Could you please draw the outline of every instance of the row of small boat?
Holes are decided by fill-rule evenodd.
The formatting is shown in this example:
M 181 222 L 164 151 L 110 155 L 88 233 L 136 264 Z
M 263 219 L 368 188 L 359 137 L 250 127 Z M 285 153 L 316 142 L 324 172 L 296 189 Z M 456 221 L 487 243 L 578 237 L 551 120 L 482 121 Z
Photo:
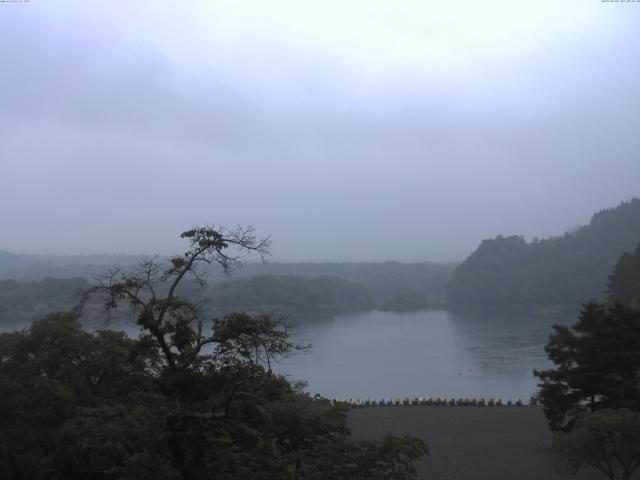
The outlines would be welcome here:
M 487 399 L 483 398 L 459 398 L 457 399 L 416 397 L 412 398 L 407 397 L 403 398 L 393 398 L 388 397 L 377 400 L 370 398 L 363 399 L 357 398 L 351 398 L 347 400 L 333 400 L 334 403 L 343 402 L 355 407 L 376 406 L 479 406 L 493 406 L 497 407 L 504 406 L 523 406 L 526 404 L 519 398 L 514 401 L 510 398 L 505 401 L 499 398 L 491 398 Z M 538 405 L 537 401 L 532 397 L 527 404 L 530 405 Z

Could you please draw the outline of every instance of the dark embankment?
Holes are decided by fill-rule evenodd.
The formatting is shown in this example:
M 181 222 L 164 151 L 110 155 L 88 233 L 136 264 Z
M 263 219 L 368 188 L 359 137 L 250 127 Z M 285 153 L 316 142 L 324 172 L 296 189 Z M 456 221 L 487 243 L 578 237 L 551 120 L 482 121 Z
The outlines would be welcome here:
M 424 439 L 430 448 L 430 455 L 418 464 L 419 478 L 433 480 L 545 480 L 561 479 L 596 480 L 603 477 L 595 472 L 583 472 L 574 476 L 557 473 L 555 469 L 557 458 L 551 447 L 551 434 L 547 427 L 541 407 L 453 407 L 405 406 L 399 407 L 369 407 L 353 410 L 348 414 L 353 437 L 361 439 L 377 439 L 388 433 L 399 435 L 406 434 Z

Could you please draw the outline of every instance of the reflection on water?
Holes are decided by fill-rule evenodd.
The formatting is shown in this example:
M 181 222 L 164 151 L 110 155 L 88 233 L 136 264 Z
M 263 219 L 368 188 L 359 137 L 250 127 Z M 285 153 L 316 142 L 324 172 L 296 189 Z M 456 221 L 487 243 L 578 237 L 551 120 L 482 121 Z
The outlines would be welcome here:
M 435 310 L 418 312 L 401 314 L 377 311 L 341 316 L 326 320 L 299 323 L 297 336 L 300 341 L 313 344 L 311 352 L 293 356 L 280 362 L 279 370 L 289 374 L 294 379 L 306 379 L 311 392 L 337 398 L 352 397 L 415 396 L 448 397 L 479 397 L 528 398 L 536 389 L 536 381 L 532 371 L 549 366 L 544 350 L 553 323 L 575 323 L 575 313 L 536 315 L 527 311 L 471 312 L 450 312 Z

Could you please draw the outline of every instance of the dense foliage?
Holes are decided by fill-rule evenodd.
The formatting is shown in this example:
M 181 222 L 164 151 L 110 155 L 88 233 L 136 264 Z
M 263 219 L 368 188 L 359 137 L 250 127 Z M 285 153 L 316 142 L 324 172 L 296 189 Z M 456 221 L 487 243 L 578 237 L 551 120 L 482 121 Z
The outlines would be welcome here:
M 262 276 L 215 282 L 204 291 L 196 280 L 183 281 L 178 292 L 183 296 L 195 302 L 206 300 L 203 305 L 209 316 L 217 316 L 236 311 L 247 311 L 256 313 L 329 315 L 374 309 L 376 306 L 367 290 L 361 286 L 340 278 L 262 275 Z M 83 278 L 65 279 L 47 279 L 40 281 L 20 281 L 10 280 L 0 281 L 0 324 L 24 325 L 49 313 L 71 310 L 77 302 L 79 291 L 89 287 L 89 283 Z M 87 304 L 82 318 L 85 325 L 100 325 L 103 315 L 98 305 Z M 126 320 L 126 312 L 114 312 L 113 320 Z M 159 285 L 160 292 L 164 287 Z
M 0 334 L 0 477 L 11 480 L 66 479 L 128 480 L 153 479 L 339 479 L 356 478 L 400 480 L 415 477 L 413 462 L 428 453 L 423 441 L 406 437 L 390 437 L 374 442 L 351 441 L 345 419 L 346 406 L 306 394 L 302 388 L 273 373 L 269 367 L 274 358 L 300 348 L 291 342 L 286 329 L 274 324 L 269 317 L 235 313 L 215 322 L 208 332 L 197 303 L 179 295 L 179 286 L 188 276 L 205 285 L 200 266 L 214 264 L 229 272 L 239 258 L 227 252 L 234 248 L 240 252 L 265 252 L 266 242 L 257 240 L 248 229 L 225 230 L 202 226 L 182 233 L 191 247 L 182 255 L 172 257 L 167 264 L 148 258 L 130 271 L 111 271 L 85 292 L 83 301 L 99 298 L 108 312 L 127 304 L 143 333 L 137 341 L 115 331 L 99 331 L 93 334 L 82 330 L 76 314 L 56 314 L 34 323 L 28 331 Z
M 380 304 L 391 299 L 396 295 L 412 290 L 429 298 L 432 303 L 444 304 L 445 288 L 457 264 L 425 262 L 417 263 L 386 262 L 338 263 L 333 262 L 311 263 L 270 263 L 248 263 L 238 276 L 252 276 L 268 274 L 277 275 L 291 275 L 311 277 L 320 276 L 339 277 L 358 284 L 366 288 L 376 303 Z
M 215 324 L 215 350 L 172 368 L 150 339 L 134 340 L 119 332 L 101 330 L 93 334 L 83 331 L 73 314 L 56 314 L 34 323 L 28 331 L 0 334 L 0 478 L 11 480 L 63 479 L 188 479 L 211 478 L 231 479 L 344 478 L 399 479 L 413 478 L 413 462 L 427 452 L 421 441 L 403 437 L 390 437 L 374 442 L 357 442 L 349 439 L 345 417 L 346 405 L 331 405 L 327 400 L 304 393 L 301 388 L 266 370 L 260 363 L 266 351 L 270 355 L 286 352 L 286 337 L 267 321 L 237 314 Z M 256 356 L 255 346 L 264 350 Z
M 582 414 L 571 431 L 555 434 L 555 444 L 561 454 L 560 470 L 575 473 L 581 469 L 587 467 L 595 468 L 611 480 L 629 480 L 640 465 L 640 413 L 626 409 L 613 410 L 609 409 L 604 409 L 592 413 Z
M 395 295 L 380 306 L 380 310 L 387 311 L 402 312 L 406 312 L 422 310 L 429 308 L 431 306 L 426 296 L 422 295 L 411 289 Z
M 454 268 L 454 264 L 419 263 L 413 264 L 387 263 L 249 263 L 234 274 L 234 280 L 230 281 L 223 275 L 205 265 L 211 283 L 206 292 L 208 314 L 217 315 L 239 310 L 244 311 L 312 315 L 331 315 L 378 308 L 397 311 L 412 310 L 443 305 L 445 286 Z M 0 280 L 0 324 L 23 325 L 47 314 L 72 308 L 76 301 L 78 289 L 88 288 L 88 279 L 117 267 L 108 263 L 119 261 L 127 263 L 132 261 L 132 257 L 105 256 L 81 257 L 60 257 L 45 261 L 38 258 L 10 254 L 0 251 L 0 270 L 0 279 L 10 274 L 21 280 Z M 181 283 L 180 294 L 195 300 L 202 297 L 201 285 L 192 280 Z M 82 320 L 85 325 L 101 325 L 101 312 L 92 305 L 87 305 Z M 36 280 L 44 273 L 61 277 L 74 274 L 81 275 L 76 278 L 48 278 Z M 114 312 L 114 319 L 122 320 L 127 317 Z M 96 265 L 85 265 L 92 260 Z
M 445 288 L 456 265 L 452 263 L 445 264 L 429 262 L 416 263 L 382 262 L 341 263 L 333 262 L 300 262 L 296 263 L 260 262 L 247 262 L 241 270 L 235 272 L 234 278 L 240 279 L 268 275 L 306 277 L 335 277 L 353 282 L 366 288 L 369 294 L 377 304 L 387 301 L 396 295 L 409 290 L 413 290 L 428 297 L 432 303 L 444 304 Z M 47 277 L 64 278 L 82 277 L 90 280 L 97 274 L 102 274 L 112 268 L 136 265 L 140 258 L 132 256 L 99 255 L 85 256 L 43 256 L 21 255 L 0 251 L 0 279 L 17 279 L 23 281 L 39 281 Z M 215 269 L 209 269 L 210 280 L 214 283 L 228 280 L 224 274 Z
M 617 207 L 599 212 L 594 215 L 589 225 L 559 237 L 526 242 L 522 236 L 498 237 L 492 240 L 484 240 L 475 252 L 456 269 L 447 288 L 447 303 L 453 306 L 544 305 L 578 305 L 586 299 L 599 299 L 605 291 L 608 275 L 618 259 L 624 252 L 633 250 L 640 240 L 640 199 L 636 198 Z
M 335 314 L 354 311 L 369 310 L 375 306 L 367 290 L 361 286 L 343 279 L 332 277 L 304 277 L 288 275 L 263 275 L 254 277 L 221 282 L 212 285 L 208 293 L 211 306 L 216 312 L 243 311 L 262 312 Z
M 545 414 L 552 430 L 570 429 L 580 413 L 605 408 L 628 408 L 640 411 L 640 315 L 640 311 L 621 304 L 608 308 L 602 304 L 590 303 L 584 306 L 577 323 L 572 327 L 556 325 L 545 350 L 556 368 L 534 372 L 541 380 L 539 396 L 544 405 Z
M 622 255 L 609 278 L 608 291 L 610 303 L 620 302 L 630 305 L 640 306 L 640 266 L 640 245 L 639 243 L 634 253 L 626 252 Z
M 13 280 L 0 281 L 0 323 L 11 322 L 15 325 L 32 321 L 48 313 L 59 311 L 69 310 L 77 303 L 79 291 L 88 288 L 88 283 L 84 278 L 62 279 L 56 279 L 48 278 L 38 282 L 20 282 Z

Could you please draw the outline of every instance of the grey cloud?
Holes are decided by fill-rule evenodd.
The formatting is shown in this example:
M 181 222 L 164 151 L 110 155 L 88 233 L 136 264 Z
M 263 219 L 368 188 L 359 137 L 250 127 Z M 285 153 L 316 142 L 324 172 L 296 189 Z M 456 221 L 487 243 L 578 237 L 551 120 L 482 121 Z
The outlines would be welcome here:
M 1 21 L 0 48 L 3 60 L 0 123 L 0 224 L 0 249 L 43 252 L 169 252 L 180 246 L 175 238 L 180 229 L 201 222 L 250 223 L 274 238 L 274 257 L 288 259 L 385 259 L 418 260 L 461 259 L 482 239 L 503 232 L 542 236 L 558 233 L 588 219 L 592 212 L 638 194 L 640 172 L 637 110 L 640 103 L 638 53 L 639 35 L 626 26 L 604 46 L 590 42 L 532 57 L 508 68 L 488 68 L 467 79 L 420 71 L 370 79 L 329 56 L 305 58 L 305 52 L 290 46 L 265 43 L 253 52 L 261 61 L 250 58 L 211 58 L 212 67 L 182 71 L 159 51 L 73 23 L 68 29 L 52 28 L 46 17 L 15 12 Z

